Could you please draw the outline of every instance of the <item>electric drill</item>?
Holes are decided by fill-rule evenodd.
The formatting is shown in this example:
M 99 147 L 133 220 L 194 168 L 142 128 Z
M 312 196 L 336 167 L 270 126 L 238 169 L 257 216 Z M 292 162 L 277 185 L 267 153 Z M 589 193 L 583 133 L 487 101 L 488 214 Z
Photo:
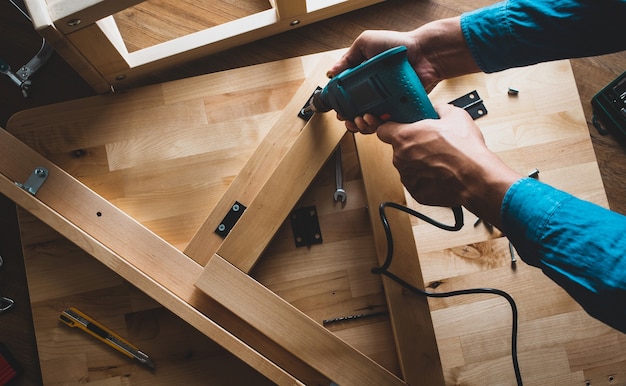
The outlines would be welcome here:
M 345 119 L 351 120 L 368 112 L 383 121 L 394 121 L 400 123 L 410 123 L 425 119 L 435 119 L 439 118 L 430 101 L 420 80 L 408 61 L 406 47 L 400 46 L 388 50 L 373 57 L 353 68 L 348 69 L 331 79 L 326 86 L 315 91 L 302 113 L 311 112 L 326 112 L 333 109 Z

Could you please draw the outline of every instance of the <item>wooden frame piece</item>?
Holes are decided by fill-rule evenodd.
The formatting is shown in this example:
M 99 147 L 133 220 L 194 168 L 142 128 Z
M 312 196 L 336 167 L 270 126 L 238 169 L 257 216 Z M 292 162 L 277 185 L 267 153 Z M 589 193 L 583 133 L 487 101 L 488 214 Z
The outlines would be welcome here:
M 382 277 L 387 303 L 392 319 L 392 324 L 399 361 L 404 378 L 410 384 L 424 384 L 431 385 L 444 384 L 444 376 L 428 302 L 425 297 L 407 296 L 405 289 L 387 277 Z M 406 203 L 405 191 L 400 182 L 400 178 L 396 171 L 380 160 L 391 160 L 393 155 L 391 147 L 381 142 L 376 136 L 354 136 L 358 154 L 363 154 L 359 161 L 362 171 L 369 208 L 376 208 L 383 202 Z M 387 219 L 393 230 L 395 258 L 392 269 L 395 272 L 412 272 L 411 276 L 405 279 L 413 286 L 424 289 L 423 278 L 409 215 L 399 211 L 390 211 L 387 215 Z M 385 262 L 387 250 L 387 242 L 385 233 L 377 210 L 370 210 L 369 215 L 373 230 L 379 265 Z
M 26 4 L 32 16 L 34 27 L 80 75 L 97 93 L 106 93 L 117 87 L 128 87 L 140 81 L 143 75 L 282 32 L 383 1 L 379 0 L 330 0 L 318 1 L 296 0 L 270 0 L 271 9 L 257 13 L 130 53 L 126 48 L 112 15 L 145 0 L 127 0 L 123 1 L 101 0 L 82 1 L 62 0 L 49 4 L 44 0 L 25 0 Z
M 264 187 L 273 173 L 279 181 L 274 181 L 275 189 L 279 188 L 284 177 L 273 172 L 288 152 L 292 152 L 292 158 L 297 156 L 300 170 L 314 172 L 293 187 L 301 193 L 309 184 L 311 179 L 344 135 L 344 131 L 328 130 L 326 126 L 334 124 L 328 117 L 318 116 L 311 123 L 328 135 L 333 135 L 332 142 L 321 151 L 317 149 L 310 153 L 310 161 L 303 156 L 299 157 L 291 148 L 306 124 L 304 120 L 297 118 L 293 112 L 298 111 L 310 96 L 315 87 L 325 82 L 324 72 L 335 60 L 330 56 L 324 56 L 319 62 L 291 99 L 272 128 L 265 136 L 253 154 L 232 182 L 217 204 L 183 251 L 201 265 L 205 265 L 225 241 L 214 232 L 235 200 L 249 205 Z M 260 252 L 256 252 L 254 256 L 240 257 L 248 262 L 231 262 L 246 272 L 250 271 Z M 255 209 L 251 208 L 240 221 L 253 221 Z M 318 134 L 314 139 L 300 140 L 302 146 L 306 147 L 306 141 L 329 140 Z M 278 197 L 269 197 L 268 207 L 277 207 L 276 203 L 280 202 Z M 292 200 L 290 204 L 285 202 L 281 203 L 283 210 L 291 210 L 294 204 Z M 265 235 L 264 248 L 268 239 L 273 232 Z M 293 176 L 292 172 L 286 170 L 284 175 Z M 282 218 L 286 217 L 286 211 L 279 214 Z M 310 134 L 315 135 L 316 131 L 312 130 Z M 286 162 L 283 167 L 290 168 Z
M 206 316 L 214 306 L 201 297 L 195 296 L 192 286 L 186 286 L 199 272 L 201 267 L 192 261 L 59 168 L 43 158 L 2 129 L 0 135 L 1 159 L 0 191 L 16 203 L 37 217 L 163 305 L 270 379 L 279 383 L 297 381 L 270 361 L 224 329 Z M 50 175 L 35 198 L 13 182 L 19 181 L 22 175 L 29 175 L 28 170 L 42 166 L 48 169 Z M 119 241 L 125 232 L 130 232 L 136 238 L 132 244 L 137 247 L 126 248 L 127 243 Z M 182 268 L 174 275 L 166 267 L 170 264 L 175 264 Z M 187 280 L 181 279 L 181 275 L 187 275 Z M 75 198 L 67 201 L 67 196 Z M 98 218 L 104 221 L 93 221 Z
M 373 380 L 378 384 L 405 384 L 402 380 L 343 341 L 247 275 L 295 204 L 346 134 L 345 127 L 331 114 L 315 114 L 307 124 L 295 115 L 317 84 L 321 83 L 323 71 L 334 59 L 326 56 L 316 67 L 312 76 L 304 82 L 231 186 L 205 222 L 186 251 L 182 253 L 62 170 L 4 131 L 0 132 L 0 154 L 1 191 L 163 305 L 276 383 L 325 383 L 331 380 L 343 384 L 361 384 Z M 423 381 L 428 373 L 428 384 L 443 384 L 443 376 L 428 305 L 425 300 L 405 296 L 397 285 L 384 280 L 403 376 L 410 385 Z M 362 169 L 371 207 L 388 200 L 404 202 L 403 189 L 392 165 L 379 162 L 379 155 L 389 151 L 388 147 L 371 137 L 357 141 L 359 150 L 365 153 Z M 210 239 L 217 221 L 225 214 L 223 205 L 230 206 L 233 198 L 242 201 L 248 208 L 225 240 Z M 391 218 L 404 228 L 399 242 L 406 268 L 422 277 L 407 214 L 399 214 Z M 11 183 L 23 180 L 38 166 L 47 167 L 51 175 L 35 198 Z M 381 231 L 376 230 L 380 261 L 384 260 L 384 244 Z M 371 181 L 386 181 L 384 190 Z M 257 317 L 269 311 L 274 317 Z M 207 259 L 203 250 L 214 254 Z M 345 366 L 335 366 L 339 359 Z M 241 242 L 252 238 L 255 242 Z
M 210 297 L 202 296 L 194 288 L 195 277 L 200 275 L 200 266 L 53 164 L 37 154 L 6 132 L 0 132 L 2 161 L 2 192 L 39 218 L 48 223 L 82 248 L 134 284 L 212 339 L 272 380 L 297 384 L 297 380 L 278 367 L 278 363 L 288 367 L 290 375 L 306 369 L 296 377 L 306 383 L 319 382 L 324 379 L 343 380 L 343 384 L 349 384 L 349 379 L 378 379 L 383 384 L 405 384 L 401 380 L 327 331 L 318 324 L 250 278 L 231 295 L 231 301 L 239 302 L 251 289 L 269 299 L 264 305 L 280 311 L 281 317 L 298 323 L 293 328 L 304 334 L 313 331 L 317 339 L 311 340 L 305 350 L 287 346 L 281 340 L 276 347 L 269 332 L 276 331 L 275 326 L 267 323 L 251 326 L 261 330 L 252 336 L 257 338 L 261 355 L 212 321 L 223 317 L 223 313 Z M 35 198 L 22 190 L 11 181 L 20 180 L 19 175 L 28 175 L 28 169 L 43 166 L 49 170 L 50 176 Z M 347 363 L 357 363 L 361 366 L 346 368 L 336 366 L 336 361 L 328 355 L 321 357 L 312 365 L 306 361 L 311 359 L 306 352 L 340 352 Z M 231 319 L 218 323 L 231 329 L 241 327 L 235 335 L 250 336 L 243 325 L 249 323 L 242 318 L 239 322 Z M 217 276 L 232 275 L 232 270 L 218 268 Z M 128 235 L 132 235 L 133 243 L 127 243 Z M 69 196 L 75 198 L 69 202 L 64 199 Z M 171 266 L 178 267 L 174 272 Z M 307 369 L 313 367 L 313 372 Z

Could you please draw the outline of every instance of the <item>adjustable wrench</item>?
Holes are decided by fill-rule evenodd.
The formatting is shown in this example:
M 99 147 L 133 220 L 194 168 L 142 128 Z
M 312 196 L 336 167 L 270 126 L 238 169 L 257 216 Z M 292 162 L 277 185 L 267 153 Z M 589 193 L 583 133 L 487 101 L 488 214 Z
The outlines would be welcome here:
M 335 201 L 344 203 L 346 200 L 346 192 L 343 188 L 343 176 L 342 165 L 341 152 L 341 148 L 339 145 L 335 151 L 335 160 L 336 166 L 335 164 L 336 180 L 336 190 L 334 193 L 333 197 Z

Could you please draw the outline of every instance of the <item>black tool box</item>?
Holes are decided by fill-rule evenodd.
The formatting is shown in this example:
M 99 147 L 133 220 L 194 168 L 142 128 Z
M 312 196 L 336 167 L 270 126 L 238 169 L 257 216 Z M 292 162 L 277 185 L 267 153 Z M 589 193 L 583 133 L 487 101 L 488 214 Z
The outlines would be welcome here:
M 601 134 L 611 134 L 621 142 L 626 144 L 626 71 L 610 83 L 594 96 L 591 102 L 593 109 L 593 124 Z

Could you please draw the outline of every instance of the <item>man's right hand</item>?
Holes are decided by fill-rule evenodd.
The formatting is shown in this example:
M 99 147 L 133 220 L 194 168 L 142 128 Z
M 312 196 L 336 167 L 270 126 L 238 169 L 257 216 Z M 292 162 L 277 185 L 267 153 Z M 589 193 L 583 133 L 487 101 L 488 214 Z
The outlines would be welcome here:
M 377 132 L 379 139 L 393 146 L 393 163 L 399 173 L 403 184 L 414 198 L 422 204 L 452 207 L 461 205 L 495 226 L 500 226 L 500 208 L 505 194 L 511 185 L 522 176 L 511 169 L 487 148 L 480 129 L 465 110 L 449 105 L 444 104 L 435 107 L 441 119 L 427 119 L 408 124 L 389 122 L 380 126 Z
M 406 47 L 409 62 L 420 79 L 427 92 L 436 86 L 441 80 L 457 76 L 480 71 L 473 58 L 462 34 L 459 16 L 435 21 L 424 25 L 412 31 L 404 32 L 377 30 L 366 31 L 360 34 L 340 60 L 328 70 L 327 75 L 332 77 L 349 68 L 355 67 L 364 61 L 388 49 L 402 45 Z M 374 133 L 382 122 L 371 115 L 366 115 L 362 117 L 358 117 L 353 121 L 346 121 L 346 127 L 350 132 L 368 134 Z M 340 120 L 344 121 L 343 117 L 337 116 Z

